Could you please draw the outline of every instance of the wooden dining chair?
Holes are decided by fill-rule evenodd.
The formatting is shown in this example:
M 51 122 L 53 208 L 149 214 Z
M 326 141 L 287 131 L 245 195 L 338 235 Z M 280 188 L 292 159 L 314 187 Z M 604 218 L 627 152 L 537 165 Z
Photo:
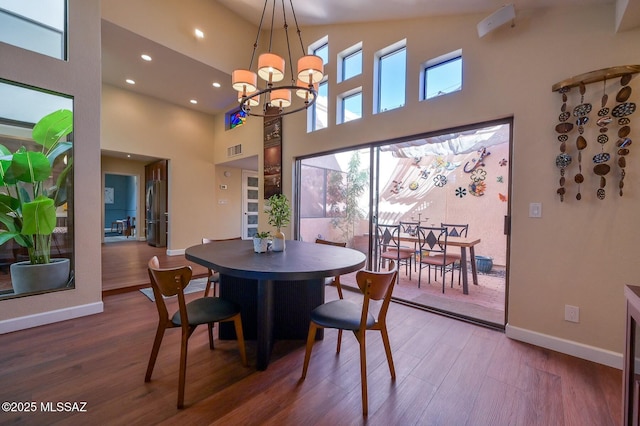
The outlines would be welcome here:
M 366 348 L 365 334 L 369 330 L 375 330 L 380 331 L 392 379 L 395 380 L 395 371 L 386 323 L 386 317 L 397 274 L 397 267 L 393 259 L 389 264 L 389 271 L 383 272 L 376 272 L 364 270 L 358 271 L 356 275 L 357 284 L 364 296 L 362 305 L 343 299 L 335 300 L 319 306 L 312 311 L 301 380 L 306 378 L 308 367 L 317 329 L 322 328 L 330 328 L 352 331 L 359 343 L 360 353 L 361 386 L 363 415 L 367 416 L 368 408 L 367 383 Z M 376 301 L 383 300 L 377 317 L 373 315 L 370 309 L 371 300 Z M 337 353 L 340 353 L 341 341 L 341 334 L 338 334 Z
M 220 280 L 220 276 L 218 272 L 208 268 L 207 282 L 204 293 L 204 297 L 208 297 L 211 286 L 213 285 L 213 296 L 217 295 L 217 285 Z M 213 242 L 223 241 L 240 240 L 242 237 L 233 237 L 235 238 L 221 239 L 214 239 L 202 238 L 202 244 L 207 244 Z
M 329 282 L 324 283 L 327 285 L 335 285 L 340 299 L 343 299 L 343 295 L 341 286 L 340 281 L 340 276 L 337 276 L 329 278 L 328 279 Z M 314 243 L 320 244 L 331 245 L 341 247 L 346 247 L 346 242 L 336 242 L 317 238 Z
M 431 274 L 431 267 L 434 267 L 434 279 L 438 270 L 441 270 L 442 282 L 442 291 L 444 294 L 445 288 L 446 271 L 451 271 L 451 286 L 453 286 L 453 269 L 452 267 L 456 260 L 448 254 L 447 247 L 447 228 L 443 227 L 418 227 L 419 252 L 418 261 L 419 265 L 418 288 L 420 288 L 421 282 L 421 273 L 423 268 L 428 266 L 428 281 L 430 284 Z
M 410 247 L 401 245 L 400 237 L 401 231 L 400 224 L 387 225 L 385 224 L 379 224 L 377 227 L 377 238 L 379 258 L 379 268 L 382 268 L 386 260 L 394 260 L 399 268 L 403 263 L 405 266 L 405 273 L 411 281 L 411 272 L 412 260 L 414 257 L 414 250 Z
M 190 282 L 192 275 L 191 267 L 187 266 L 165 269 L 160 268 L 158 259 L 155 255 L 148 261 L 148 271 L 159 316 L 159 321 L 145 377 L 145 383 L 150 381 L 163 338 L 165 330 L 171 328 L 180 328 L 182 332 L 177 405 L 178 408 L 183 408 L 187 361 L 187 352 L 188 340 L 198 325 L 208 324 L 209 348 L 214 350 L 214 343 L 212 329 L 215 322 L 233 321 L 237 338 L 242 364 L 247 367 L 247 363 L 240 308 L 237 304 L 217 297 L 204 297 L 196 299 L 188 303 L 185 302 L 184 289 Z M 170 317 L 163 297 L 177 296 L 179 310 Z

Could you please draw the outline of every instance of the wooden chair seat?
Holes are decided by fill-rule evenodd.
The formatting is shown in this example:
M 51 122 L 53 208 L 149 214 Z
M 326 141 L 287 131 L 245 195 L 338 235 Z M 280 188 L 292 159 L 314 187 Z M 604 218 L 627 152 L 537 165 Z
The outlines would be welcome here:
M 180 328 L 182 332 L 177 407 L 183 409 L 186 376 L 188 340 L 198 325 L 207 324 L 210 349 L 214 350 L 213 327 L 214 322 L 233 321 L 242 362 L 245 367 L 247 363 L 240 308 L 237 304 L 217 297 L 205 297 L 194 300 L 188 303 L 185 302 L 184 289 L 189 283 L 192 277 L 192 271 L 190 266 L 162 269 L 160 268 L 158 259 L 155 255 L 148 263 L 148 270 L 152 288 L 159 316 L 159 320 L 155 338 L 149 360 L 145 377 L 145 383 L 150 381 L 166 328 Z M 164 297 L 178 296 L 178 310 L 170 319 Z
M 368 409 L 366 352 L 365 335 L 366 331 L 371 330 L 380 331 L 392 379 L 395 380 L 395 371 L 386 323 L 386 317 L 394 286 L 397 276 L 397 265 L 392 259 L 389 263 L 389 271 L 377 272 L 362 270 L 357 272 L 356 281 L 364 297 L 362 305 L 358 305 L 352 302 L 342 299 L 326 303 L 312 310 L 301 379 L 305 380 L 316 333 L 318 328 L 333 328 L 339 330 L 337 342 L 337 353 L 340 353 L 342 330 L 349 330 L 353 332 L 359 344 L 360 349 L 361 385 L 363 415 L 367 415 Z M 369 310 L 370 300 L 382 301 L 377 318 L 373 316 Z

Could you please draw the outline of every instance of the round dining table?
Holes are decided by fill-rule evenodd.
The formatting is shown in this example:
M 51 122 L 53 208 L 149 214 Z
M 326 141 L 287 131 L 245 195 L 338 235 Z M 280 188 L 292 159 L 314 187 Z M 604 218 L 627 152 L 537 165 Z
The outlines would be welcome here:
M 185 252 L 186 259 L 216 271 L 220 274 L 220 296 L 241 305 L 244 337 L 248 340 L 257 339 L 257 357 L 256 366 L 258 370 L 265 370 L 268 366 L 274 340 L 303 340 L 307 337 L 311 311 L 324 302 L 325 278 L 341 275 L 356 271 L 364 267 L 366 260 L 365 253 L 348 248 L 290 240 L 286 240 L 286 250 L 281 252 L 254 253 L 252 240 L 231 240 L 214 242 L 189 247 Z M 235 330 L 223 322 L 219 328 L 219 336 L 222 340 L 235 338 Z

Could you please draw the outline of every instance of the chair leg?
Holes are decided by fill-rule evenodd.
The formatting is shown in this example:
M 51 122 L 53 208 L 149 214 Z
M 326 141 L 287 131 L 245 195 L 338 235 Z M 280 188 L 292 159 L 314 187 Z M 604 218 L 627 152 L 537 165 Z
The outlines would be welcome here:
M 340 299 L 343 299 L 343 295 L 340 280 L 340 276 L 336 276 L 334 279 L 334 282 Z
M 305 380 L 307 371 L 311 353 L 315 339 L 316 331 L 318 327 L 315 323 L 311 322 L 309 327 L 309 331 L 307 339 L 305 355 L 302 375 L 300 379 Z
M 390 371 L 391 376 L 394 381 L 396 377 L 395 370 L 391 351 L 389 338 L 385 323 L 383 324 L 380 330 L 381 332 L 383 342 L 385 350 Z
M 186 376 L 187 358 L 188 340 L 190 335 L 193 331 L 188 332 L 183 328 L 182 336 L 179 375 L 179 383 L 177 405 L 178 410 L 184 408 L 184 400 L 185 386 Z
M 214 350 L 213 328 L 214 324 L 212 323 L 208 323 L 208 333 L 210 349 L 213 350 Z
M 367 378 L 366 355 L 365 332 L 363 330 L 359 336 L 356 332 L 360 346 L 360 353 L 361 375 L 361 382 L 362 402 L 363 416 L 366 416 L 368 413 L 368 407 L 367 384 Z
M 242 322 L 240 312 L 233 318 L 236 335 L 237 340 L 243 366 L 247 367 L 248 364 L 247 361 L 245 343 L 243 333 Z
M 163 338 L 164 332 L 166 328 L 163 324 L 159 323 L 154 341 L 152 348 L 145 377 L 145 382 L 150 382 L 152 374 L 159 351 Z
M 204 293 L 204 297 L 208 297 L 211 285 L 211 280 L 210 282 L 208 278 Z
M 341 347 L 342 334 L 343 330 L 342 329 L 338 329 L 337 347 L 337 351 L 336 351 L 339 355 Z

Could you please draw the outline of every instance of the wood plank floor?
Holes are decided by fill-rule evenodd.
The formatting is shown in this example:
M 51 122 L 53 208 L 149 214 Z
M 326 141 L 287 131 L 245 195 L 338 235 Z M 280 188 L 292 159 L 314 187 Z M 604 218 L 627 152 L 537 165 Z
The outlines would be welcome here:
M 353 336 L 345 334 L 341 355 L 335 356 L 336 331 L 328 330 L 325 339 L 315 344 L 306 381 L 299 382 L 304 354 L 304 341 L 277 341 L 269 368 L 259 372 L 255 370 L 255 342 L 248 341 L 249 368 L 242 367 L 235 342 L 216 340 L 216 350 L 209 351 L 205 328 L 196 330 L 190 341 L 184 410 L 176 409 L 179 350 L 179 331 L 168 330 L 150 384 L 143 380 L 157 322 L 156 306 L 138 291 L 106 295 L 104 313 L 12 333 L 0 335 L 0 401 L 37 402 L 36 413 L 0 412 L 0 424 L 49 425 L 74 425 L 101 424 L 144 425 L 159 424 L 282 425 L 556 425 L 621 425 L 621 371 L 511 340 L 501 333 L 397 304 L 391 305 L 388 318 L 397 379 L 391 381 L 380 337 L 373 332 L 368 339 L 369 416 L 365 420 L 361 415 L 358 346 Z M 86 412 L 41 412 L 41 402 L 86 402 Z M 335 288 L 327 288 L 327 299 L 336 298 Z

